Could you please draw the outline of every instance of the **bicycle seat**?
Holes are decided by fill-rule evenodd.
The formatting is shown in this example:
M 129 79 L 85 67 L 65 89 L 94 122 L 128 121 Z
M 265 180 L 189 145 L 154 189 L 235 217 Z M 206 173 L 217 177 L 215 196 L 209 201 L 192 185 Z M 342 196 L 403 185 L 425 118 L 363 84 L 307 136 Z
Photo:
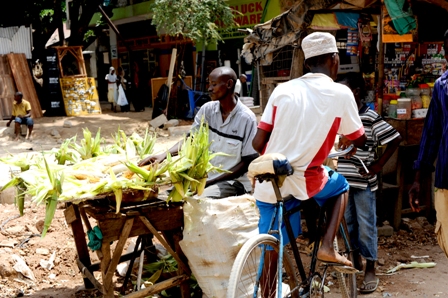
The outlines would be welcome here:
M 283 182 L 286 177 L 292 175 L 294 171 L 292 167 L 287 159 L 284 155 L 277 153 L 270 153 L 259 157 L 252 161 L 248 169 L 248 176 L 250 180 L 258 179 L 260 182 L 268 180 L 273 179 L 277 180 L 278 186 L 281 187 Z

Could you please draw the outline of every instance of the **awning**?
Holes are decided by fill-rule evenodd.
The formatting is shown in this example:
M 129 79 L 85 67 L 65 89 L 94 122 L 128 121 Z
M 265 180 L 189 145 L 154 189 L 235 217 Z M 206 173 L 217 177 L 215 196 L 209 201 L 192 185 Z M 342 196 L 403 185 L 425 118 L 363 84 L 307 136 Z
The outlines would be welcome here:
M 59 42 L 59 34 L 58 29 L 56 29 L 47 42 L 45 46 L 46 49 L 48 47 Z M 65 21 L 63 24 L 64 38 L 66 39 L 70 37 L 71 31 L 70 29 L 67 29 Z

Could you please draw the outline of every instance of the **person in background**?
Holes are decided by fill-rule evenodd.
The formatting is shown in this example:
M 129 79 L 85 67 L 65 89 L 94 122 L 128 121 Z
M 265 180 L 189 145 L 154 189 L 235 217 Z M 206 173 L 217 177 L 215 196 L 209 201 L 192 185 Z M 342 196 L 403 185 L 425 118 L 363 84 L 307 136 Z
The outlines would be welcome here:
M 361 73 L 347 73 L 340 82 L 352 90 L 367 137 L 365 149 L 359 149 L 349 158 L 339 158 L 337 170 L 346 178 L 350 186 L 348 202 L 345 212 L 345 217 L 354 251 L 354 265 L 358 270 L 363 271 L 362 257 L 366 258 L 366 264 L 363 282 L 359 292 L 365 294 L 374 292 L 378 286 L 379 280 L 375 272 L 375 264 L 377 260 L 378 243 L 376 220 L 376 191 L 378 187 L 377 175 L 398 147 L 402 139 L 399 133 L 379 115 L 361 102 L 365 89 L 365 84 Z M 377 159 L 376 154 L 378 146 L 388 144 L 383 154 Z M 360 160 L 364 163 L 368 170 L 367 174 Z M 342 142 L 346 141 L 344 136 Z
M 196 115 L 192 130 L 195 130 L 200 125 L 202 117 L 208 123 L 209 129 L 210 151 L 227 153 L 229 156 L 218 156 L 212 159 L 211 163 L 217 166 L 221 165 L 223 169 L 230 171 L 230 173 L 219 173 L 215 172 L 209 173 L 206 184 L 206 188 L 201 196 L 211 198 L 217 199 L 240 195 L 250 192 L 252 188 L 249 180 L 246 175 L 249 164 L 259 155 L 252 147 L 252 141 L 255 135 L 257 122 L 255 115 L 252 111 L 238 100 L 234 93 L 234 87 L 237 78 L 235 72 L 230 67 L 220 67 L 215 69 L 210 73 L 209 80 L 209 87 L 208 91 L 212 100 L 203 105 Z M 158 155 L 148 157 L 141 161 L 140 160 L 139 167 L 156 161 L 161 162 L 166 158 L 167 153 L 163 153 Z M 177 155 L 182 143 L 178 143 L 169 150 L 171 155 Z
M 23 94 L 20 92 L 16 92 L 14 97 L 14 101 L 12 109 L 12 115 L 10 119 L 6 125 L 8 128 L 13 120 L 15 121 L 14 131 L 15 135 L 15 140 L 19 140 L 20 130 L 20 124 L 26 124 L 28 128 L 28 132 L 26 138 L 26 139 L 31 140 L 31 135 L 33 130 L 34 124 L 33 120 L 31 117 L 31 106 L 29 102 L 23 98 Z
M 117 70 L 117 81 L 116 79 L 117 84 L 118 94 L 119 99 L 118 97 L 117 103 L 120 103 L 120 96 L 125 96 L 122 98 L 126 99 L 126 104 L 124 105 L 120 105 L 120 111 L 123 112 L 129 112 L 130 110 L 130 104 L 128 96 L 129 95 L 128 88 L 128 78 L 126 77 L 124 69 L 120 66 Z
M 241 74 L 235 85 L 235 94 L 240 97 L 244 97 L 249 96 L 248 93 L 247 77 L 245 74 Z
M 106 75 L 105 80 L 107 81 L 108 85 L 108 92 L 107 96 L 108 98 L 108 102 L 111 103 L 111 110 L 115 112 L 116 112 L 116 106 L 118 94 L 117 93 L 117 76 L 116 76 L 114 67 L 110 67 L 109 69 L 109 73 Z
M 416 170 L 415 179 L 413 184 L 409 191 L 409 202 L 411 207 L 414 212 L 420 212 L 419 202 L 420 188 L 421 178 L 430 176 L 435 169 L 435 181 L 434 185 L 436 189 L 434 199 L 434 204 L 436 212 L 437 220 L 435 231 L 439 245 L 448 257 L 448 70 L 441 77 L 436 80 L 433 91 L 432 97 L 424 124 L 418 157 L 414 164 L 414 169 Z M 448 59 L 448 29 L 444 35 L 444 39 L 445 59 Z M 434 163 L 437 158 L 436 166 L 434 169 Z

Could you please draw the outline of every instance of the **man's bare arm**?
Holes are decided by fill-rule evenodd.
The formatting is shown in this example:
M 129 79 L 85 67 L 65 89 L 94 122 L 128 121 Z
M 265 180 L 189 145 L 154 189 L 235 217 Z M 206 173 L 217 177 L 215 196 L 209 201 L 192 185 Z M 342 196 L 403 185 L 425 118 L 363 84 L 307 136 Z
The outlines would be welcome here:
M 258 157 L 258 154 L 253 154 L 253 155 L 245 157 L 243 157 L 241 161 L 236 165 L 229 170 L 232 173 L 225 173 L 219 176 L 212 180 L 208 180 L 206 183 L 206 186 L 209 186 L 221 181 L 233 180 L 241 176 L 247 172 L 249 164 L 256 158 Z
M 258 127 L 257 132 L 252 142 L 252 145 L 255 150 L 259 153 L 261 154 L 269 140 L 271 133 L 259 128 Z

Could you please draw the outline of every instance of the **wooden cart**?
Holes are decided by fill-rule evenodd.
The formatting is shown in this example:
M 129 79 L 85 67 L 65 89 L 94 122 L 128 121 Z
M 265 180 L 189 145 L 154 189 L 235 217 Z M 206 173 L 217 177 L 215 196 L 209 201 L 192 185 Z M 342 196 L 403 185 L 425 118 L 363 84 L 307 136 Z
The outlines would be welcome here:
M 78 255 L 77 262 L 79 269 L 83 275 L 86 288 L 97 288 L 106 298 L 114 297 L 114 285 L 112 281 L 117 265 L 122 262 L 131 260 L 127 277 L 129 277 L 133 262 L 141 253 L 143 248 L 139 250 L 137 244 L 134 252 L 123 255 L 123 249 L 127 239 L 131 237 L 139 236 L 138 242 L 145 235 L 154 235 L 160 242 L 176 260 L 179 268 L 176 276 L 170 278 L 139 291 L 123 296 L 129 298 L 144 297 L 175 286 L 180 286 L 182 297 L 190 297 L 188 281 L 191 272 L 187 264 L 186 259 L 179 246 L 179 242 L 182 238 L 183 212 L 181 204 L 172 204 L 168 206 L 165 202 L 157 200 L 153 201 L 136 203 L 121 208 L 119 213 L 115 213 L 115 203 L 109 204 L 109 199 L 88 200 L 77 205 L 69 204 L 65 211 L 66 222 L 71 225 Z M 86 242 L 86 235 L 82 223 L 83 221 L 88 231 L 92 229 L 87 216 L 88 215 L 95 219 L 103 235 L 101 250 L 96 251 L 100 262 L 92 264 Z M 102 285 L 94 276 L 93 271 L 101 271 L 102 279 Z M 112 253 L 111 246 L 112 241 L 119 241 Z M 127 279 L 125 277 L 125 288 Z

